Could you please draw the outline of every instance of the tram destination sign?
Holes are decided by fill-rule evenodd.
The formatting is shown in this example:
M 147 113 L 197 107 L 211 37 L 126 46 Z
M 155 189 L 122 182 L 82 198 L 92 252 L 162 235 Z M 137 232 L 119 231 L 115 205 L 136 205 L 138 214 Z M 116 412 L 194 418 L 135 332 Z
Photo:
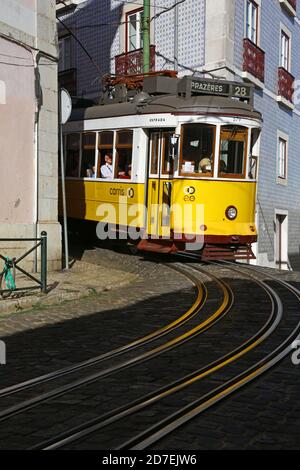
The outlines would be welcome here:
M 179 93 L 184 93 L 186 96 L 197 95 L 197 94 L 222 96 L 232 98 L 236 98 L 245 100 L 250 101 L 253 95 L 253 86 L 248 84 L 218 80 L 209 79 L 205 79 L 190 77 L 184 77 L 181 81 L 179 85 Z

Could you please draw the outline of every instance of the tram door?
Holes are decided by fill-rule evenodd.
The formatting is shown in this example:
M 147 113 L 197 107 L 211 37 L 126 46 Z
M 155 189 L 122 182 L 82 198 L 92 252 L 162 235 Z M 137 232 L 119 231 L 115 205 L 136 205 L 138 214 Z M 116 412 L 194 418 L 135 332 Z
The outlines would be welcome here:
M 147 231 L 149 235 L 154 238 L 162 237 L 170 239 L 171 221 L 171 213 L 170 209 L 172 197 L 174 165 L 174 161 L 172 153 L 171 138 L 174 135 L 175 129 L 162 131 L 151 131 L 150 136 L 148 181 L 147 214 L 148 222 L 147 227 Z

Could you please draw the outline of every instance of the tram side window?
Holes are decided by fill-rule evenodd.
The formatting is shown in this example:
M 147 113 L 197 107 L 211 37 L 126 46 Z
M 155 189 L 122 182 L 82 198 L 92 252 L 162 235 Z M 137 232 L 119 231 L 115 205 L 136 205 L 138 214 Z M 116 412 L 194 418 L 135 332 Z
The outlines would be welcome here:
M 158 167 L 159 147 L 159 136 L 160 136 L 159 132 L 152 132 L 151 135 L 151 162 L 151 174 L 154 175 L 158 174 Z
M 173 130 L 172 132 L 164 132 L 163 135 L 163 159 L 162 172 L 164 175 L 168 175 L 173 174 L 174 165 L 174 161 L 172 151 L 171 142 L 171 138 L 174 134 Z
M 260 129 L 252 129 L 251 134 L 250 158 L 249 171 L 248 177 L 251 179 L 256 179 L 257 175 L 258 160 L 259 152 L 259 145 Z
M 98 150 L 98 165 L 97 176 L 100 178 L 113 179 L 113 167 L 112 163 L 113 157 L 113 153 L 114 131 L 104 131 L 99 133 Z
M 221 129 L 220 152 L 219 171 L 219 177 L 238 177 L 243 178 L 245 174 L 246 153 L 247 147 L 247 139 L 248 129 L 240 126 L 223 126 Z
M 66 171 L 66 158 L 67 140 L 67 135 L 63 135 L 63 156 L 64 174 Z M 59 145 L 58 154 L 58 176 L 61 177 L 61 149 Z
M 94 178 L 96 177 L 95 164 L 95 154 L 96 134 L 90 132 L 82 134 L 82 152 L 81 173 L 81 177 Z
M 123 130 L 117 132 L 116 141 L 116 153 L 115 174 L 115 178 L 127 179 L 131 179 L 132 175 L 132 157 L 133 135 L 133 131 L 129 130 Z
M 183 133 L 181 157 L 180 170 L 180 175 L 189 175 L 195 174 L 198 176 L 212 176 L 213 172 L 213 166 L 215 143 L 215 136 L 216 130 L 215 126 L 203 124 L 187 124 L 183 126 Z
M 80 148 L 80 134 L 69 134 L 66 138 L 66 149 L 67 153 L 66 158 L 66 177 L 79 177 L 79 170 Z

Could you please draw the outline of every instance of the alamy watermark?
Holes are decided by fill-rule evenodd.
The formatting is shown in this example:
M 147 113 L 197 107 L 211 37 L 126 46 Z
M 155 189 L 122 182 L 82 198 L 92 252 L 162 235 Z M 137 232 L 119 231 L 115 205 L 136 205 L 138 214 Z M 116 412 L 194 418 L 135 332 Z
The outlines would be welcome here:
M 128 197 L 120 197 L 116 204 L 106 203 L 99 205 L 96 212 L 99 221 L 96 232 L 99 239 L 103 240 L 112 239 L 129 239 L 135 241 L 145 238 L 152 240 L 156 240 L 159 238 L 180 241 L 184 240 L 186 244 L 186 249 L 202 249 L 204 240 L 204 231 L 206 228 L 204 222 L 204 204 L 150 204 L 148 208 L 142 204 L 133 203 L 133 204 L 128 203 Z M 143 231 L 138 227 L 147 225 L 147 230 Z M 122 231 L 117 229 L 122 226 Z M 133 192 L 131 197 L 135 196 Z
M 292 354 L 291 358 L 293 365 L 299 365 L 300 363 L 300 340 L 296 340 L 292 343 L 291 347 L 294 351 Z
M 6 363 L 6 345 L 4 341 L 0 340 L 0 365 L 5 365 Z

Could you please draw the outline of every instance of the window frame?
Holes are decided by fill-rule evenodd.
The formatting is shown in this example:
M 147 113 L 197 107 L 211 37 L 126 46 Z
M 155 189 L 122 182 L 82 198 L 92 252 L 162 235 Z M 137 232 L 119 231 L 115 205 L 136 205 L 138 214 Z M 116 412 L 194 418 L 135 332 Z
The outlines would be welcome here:
M 132 174 L 133 176 L 132 167 L 133 163 L 134 135 L 134 130 L 125 128 L 123 129 L 119 129 L 114 132 L 114 149 L 113 170 L 113 180 L 119 180 L 124 181 L 122 180 L 132 181 Z M 121 149 L 131 149 L 131 173 L 132 171 L 131 177 L 127 178 L 121 178 L 117 176 L 116 176 L 118 172 L 118 165 L 119 159 L 118 152 L 118 148 Z M 124 132 L 131 132 L 132 136 L 132 143 L 130 144 L 118 144 L 118 134 Z
M 72 69 L 72 37 L 71 35 L 67 35 L 62 37 L 58 39 L 59 47 L 59 53 L 58 70 L 59 72 L 63 72 Z M 65 55 L 66 47 L 66 41 L 69 41 L 69 65 L 70 66 L 66 67 L 66 59 Z M 62 51 L 61 55 L 60 51 Z
M 115 151 L 115 146 L 116 132 L 115 130 L 107 129 L 97 130 L 97 171 L 96 178 L 97 180 L 108 181 L 112 181 L 115 179 L 114 177 L 114 173 Z M 112 155 L 112 165 L 113 169 L 112 178 L 103 178 L 101 175 L 101 158 L 99 154 L 99 150 L 104 150 L 109 148 L 110 150 L 110 146 L 102 144 L 100 144 L 101 140 L 99 135 L 103 133 L 112 133 L 113 138 L 112 141 L 111 153 Z
M 285 184 L 287 183 L 288 173 L 288 148 L 289 142 L 288 135 L 278 130 L 277 135 L 277 149 L 276 168 L 276 172 L 277 182 L 280 184 Z M 282 161 L 281 154 L 281 143 L 284 143 L 284 158 Z M 284 169 L 284 173 L 282 175 L 281 172 L 282 167 Z M 282 164 L 283 161 L 283 166 Z
M 245 133 L 245 138 L 243 141 L 245 144 L 244 151 L 243 172 L 242 174 L 230 173 L 220 173 L 221 150 L 222 138 L 222 133 L 229 133 L 229 131 L 222 131 L 222 128 L 225 127 L 231 126 L 235 127 L 234 124 L 225 124 L 220 126 L 219 146 L 218 161 L 217 178 L 222 179 L 235 179 L 244 180 L 248 179 L 246 174 L 249 156 L 249 128 L 245 126 L 236 126 L 244 129 Z
M 82 145 L 82 133 L 80 132 L 70 132 L 65 134 L 66 137 L 65 142 L 64 156 L 65 162 L 64 161 L 65 178 L 67 179 L 82 179 L 80 175 L 81 175 L 81 165 Z M 78 152 L 79 152 L 78 157 L 78 167 L 77 176 L 71 176 L 67 175 L 68 163 L 68 137 L 72 135 L 75 135 L 79 137 L 79 141 Z
M 280 26 L 280 36 L 279 40 L 280 42 L 279 47 L 279 66 L 283 68 L 288 72 L 290 73 L 291 69 L 291 45 L 292 35 L 290 31 L 281 23 Z M 286 39 L 287 46 L 286 57 L 283 53 L 283 40 L 284 36 Z M 287 63 L 287 67 L 286 67 L 284 62 L 286 58 Z
M 261 1 L 259 0 L 245 0 L 245 20 L 244 37 L 251 41 L 251 42 L 259 47 L 260 41 L 260 21 Z M 253 40 L 252 35 L 253 34 L 248 35 L 248 18 L 249 8 L 250 4 L 256 11 L 255 32 L 255 40 Z M 249 27 L 252 32 L 252 16 L 251 18 L 251 22 L 249 22 Z
M 138 9 L 131 10 L 126 13 L 125 22 L 125 45 L 126 53 L 134 52 L 135 51 L 143 48 L 142 39 L 142 29 L 143 13 L 144 9 L 142 8 L 136 8 Z M 129 24 L 129 20 L 130 16 L 133 16 L 136 15 L 140 17 L 135 20 L 137 21 L 137 25 L 139 25 L 137 36 L 138 41 L 136 43 L 140 46 L 134 49 L 130 50 L 129 45 L 130 47 Z
M 160 139 L 160 131 L 158 130 L 154 130 L 150 129 L 151 131 L 151 135 L 149 139 L 150 158 L 149 159 L 149 176 L 151 177 L 158 178 L 160 173 L 160 144 L 161 146 Z M 156 159 L 157 172 L 152 172 L 153 168 L 153 161 L 154 149 L 155 141 L 153 138 L 155 135 L 157 138 Z
M 79 177 L 80 179 L 84 179 L 93 180 L 97 178 L 97 165 L 96 167 L 97 161 L 97 154 L 96 156 L 97 150 L 97 132 L 95 131 L 87 131 L 79 133 L 81 134 L 81 140 L 80 138 L 81 143 L 80 154 L 81 154 L 80 159 L 80 168 Z M 82 175 L 83 154 L 84 148 L 84 136 L 87 135 L 93 135 L 95 139 L 94 159 L 94 165 L 96 169 L 96 173 L 95 177 L 83 176 Z
M 182 124 L 181 128 L 180 139 L 180 151 L 178 167 L 178 172 L 179 176 L 183 177 L 202 178 L 200 179 L 209 178 L 214 178 L 214 168 L 215 160 L 217 156 L 216 152 L 217 152 L 216 146 L 218 129 L 216 124 L 212 124 L 204 123 L 198 122 L 200 123 L 188 123 Z M 213 146 L 212 158 L 211 165 L 211 172 L 207 173 L 199 173 L 195 172 L 187 173 L 182 171 L 183 154 L 184 136 L 184 132 L 185 128 L 192 124 L 196 124 L 194 125 L 209 127 L 214 129 Z

